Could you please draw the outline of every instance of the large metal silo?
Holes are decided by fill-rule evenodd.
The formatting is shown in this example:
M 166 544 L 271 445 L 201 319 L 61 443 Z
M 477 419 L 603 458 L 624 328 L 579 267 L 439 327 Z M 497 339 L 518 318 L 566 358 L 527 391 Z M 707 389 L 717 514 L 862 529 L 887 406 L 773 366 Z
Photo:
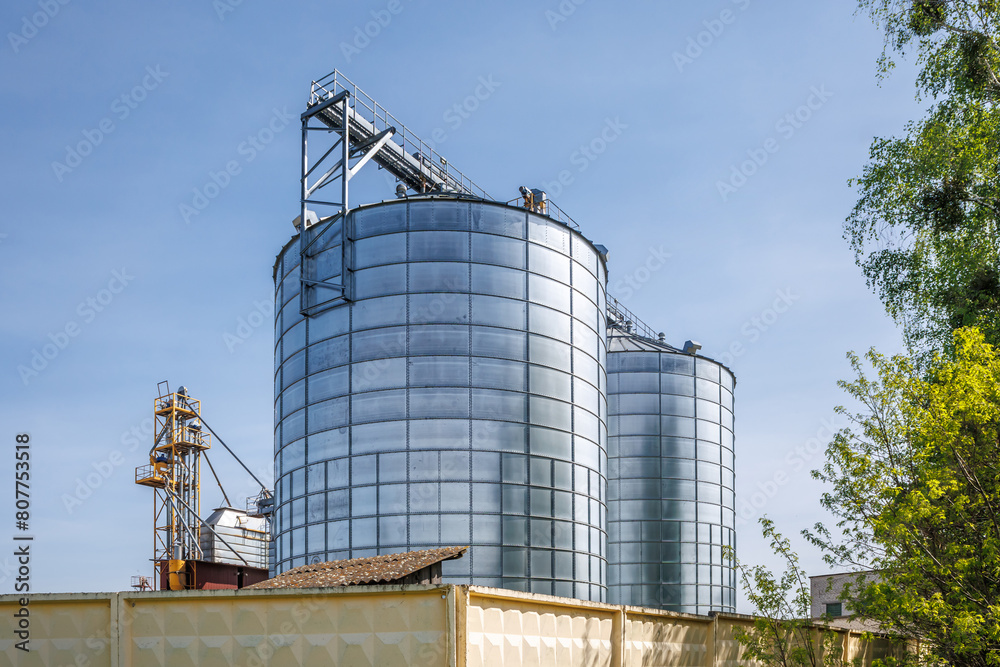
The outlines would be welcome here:
M 277 573 L 311 561 L 359 557 L 446 545 L 473 545 L 466 557 L 444 563 L 444 580 L 599 600 L 606 594 L 606 411 L 605 266 L 600 252 L 580 233 L 548 217 L 503 204 L 450 197 L 413 197 L 353 209 L 344 223 L 327 230 L 321 220 L 285 245 L 276 262 L 275 447 Z M 305 245 L 306 271 L 299 270 Z
M 701 614 L 711 611 L 735 611 L 735 570 L 723 553 L 723 546 L 735 546 L 733 401 L 734 377 L 728 369 L 712 360 L 682 352 L 657 341 L 611 329 L 609 333 L 608 373 L 609 427 L 609 602 Z

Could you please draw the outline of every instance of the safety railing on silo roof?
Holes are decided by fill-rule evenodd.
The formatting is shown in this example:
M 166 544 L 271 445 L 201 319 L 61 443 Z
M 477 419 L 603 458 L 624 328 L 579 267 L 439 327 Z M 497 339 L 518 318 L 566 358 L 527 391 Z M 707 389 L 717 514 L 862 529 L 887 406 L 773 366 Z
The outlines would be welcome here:
M 509 205 L 516 205 L 525 208 L 534 212 L 554 219 L 574 229 L 579 230 L 579 225 L 566 213 L 551 200 L 547 198 L 533 206 L 529 200 L 524 197 L 519 197 L 506 202 Z
M 626 308 L 615 298 L 609 295 L 607 299 L 607 308 L 608 326 L 615 329 L 631 335 L 662 343 L 661 335 Z
M 347 91 L 354 99 L 354 113 L 359 114 L 379 132 L 392 128 L 396 130 L 390 141 L 397 143 L 408 153 L 416 158 L 425 166 L 440 175 L 445 182 L 449 181 L 459 184 L 466 194 L 488 200 L 492 200 L 488 193 L 450 163 L 367 94 L 338 70 L 334 71 L 313 83 L 309 103 L 310 105 L 329 98 L 343 91 Z

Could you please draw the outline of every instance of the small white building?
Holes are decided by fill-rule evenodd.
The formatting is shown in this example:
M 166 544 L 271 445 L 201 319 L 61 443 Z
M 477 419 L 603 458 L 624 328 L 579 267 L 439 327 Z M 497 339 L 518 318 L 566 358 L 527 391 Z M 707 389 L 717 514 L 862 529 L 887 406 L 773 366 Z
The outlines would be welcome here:
M 815 621 L 825 621 L 834 626 L 853 630 L 878 632 L 879 626 L 872 622 L 854 620 L 850 618 L 854 612 L 849 595 L 845 594 L 844 588 L 848 585 L 855 587 L 859 581 L 871 580 L 878 575 L 873 571 L 828 574 L 810 577 L 811 609 L 811 618 Z

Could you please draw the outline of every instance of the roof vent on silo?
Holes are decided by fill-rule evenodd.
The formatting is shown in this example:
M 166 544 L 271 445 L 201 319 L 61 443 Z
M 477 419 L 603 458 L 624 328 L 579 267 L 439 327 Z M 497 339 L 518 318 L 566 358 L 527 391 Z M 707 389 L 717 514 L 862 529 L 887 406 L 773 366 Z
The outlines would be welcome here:
M 306 210 L 306 228 L 308 228 L 315 224 L 319 221 L 317 214 L 310 210 Z M 297 232 L 301 232 L 301 222 L 302 216 L 300 215 L 294 219 L 292 224 Z
M 702 348 L 702 345 L 695 341 L 689 340 L 684 343 L 683 351 L 685 354 L 696 355 L 698 351 Z

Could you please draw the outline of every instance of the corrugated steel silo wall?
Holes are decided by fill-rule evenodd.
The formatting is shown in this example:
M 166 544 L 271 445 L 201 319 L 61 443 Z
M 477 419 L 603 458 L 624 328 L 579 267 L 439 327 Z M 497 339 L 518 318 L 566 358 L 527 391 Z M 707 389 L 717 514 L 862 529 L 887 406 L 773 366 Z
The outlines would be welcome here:
M 701 614 L 711 611 L 735 611 L 735 571 L 723 554 L 723 546 L 735 546 L 733 399 L 734 377 L 727 369 L 712 360 L 671 351 L 614 351 L 608 353 L 609 445 L 609 602 Z
M 298 239 L 284 247 L 276 267 L 275 446 L 277 573 L 313 560 L 331 560 L 449 545 L 473 545 L 467 557 L 444 563 L 444 580 L 598 600 L 606 599 L 606 480 L 605 265 L 592 243 L 565 225 L 516 207 L 487 202 L 435 198 L 387 202 L 354 210 L 347 219 L 352 300 L 305 319 L 300 315 Z M 332 282 L 341 281 L 339 230 L 333 229 L 308 252 L 320 253 L 308 277 Z

